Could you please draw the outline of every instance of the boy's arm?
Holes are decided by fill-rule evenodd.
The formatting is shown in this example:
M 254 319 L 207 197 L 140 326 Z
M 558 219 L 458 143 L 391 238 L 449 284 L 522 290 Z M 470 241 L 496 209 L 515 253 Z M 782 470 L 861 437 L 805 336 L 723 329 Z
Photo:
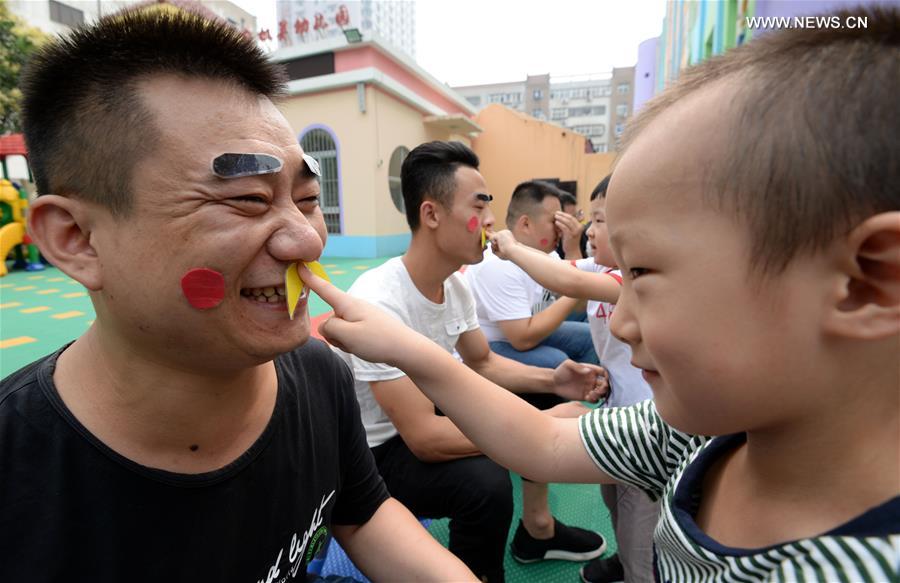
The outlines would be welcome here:
M 581 271 L 570 264 L 518 243 L 510 231 L 501 231 L 490 235 L 493 251 L 498 257 L 512 261 L 526 272 L 543 287 L 565 296 L 615 303 L 618 299 L 620 285 L 612 276 Z
M 387 415 L 412 453 L 422 462 L 440 462 L 482 454 L 476 446 L 457 428 L 449 418 L 435 415 L 434 404 L 419 390 L 408 376 L 388 381 L 369 382 L 375 399 Z
M 472 572 L 455 556 L 434 539 L 405 507 L 392 497 L 384 502 L 367 522 L 361 525 L 333 525 L 334 535 L 356 565 L 372 580 L 381 581 L 401 580 L 410 581 L 478 581 Z
M 577 419 L 558 419 L 542 413 L 524 401 L 460 363 L 451 355 L 428 339 L 362 300 L 352 297 L 300 267 L 301 279 L 334 308 L 335 316 L 321 325 L 319 330 L 329 342 L 366 360 L 391 364 L 404 370 L 415 384 L 486 454 L 505 467 L 541 482 L 590 482 L 613 483 L 612 478 L 600 471 L 589 456 L 581 440 Z
M 538 345 L 558 328 L 565 319 L 576 307 L 578 301 L 571 298 L 561 297 L 545 309 L 528 318 L 497 321 L 497 325 L 515 349 L 521 351 L 530 350 Z

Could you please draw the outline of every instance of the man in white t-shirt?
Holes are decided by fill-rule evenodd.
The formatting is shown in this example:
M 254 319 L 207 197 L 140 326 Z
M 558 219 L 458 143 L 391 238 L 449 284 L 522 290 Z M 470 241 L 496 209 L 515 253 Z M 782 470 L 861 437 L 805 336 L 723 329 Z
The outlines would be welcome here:
M 467 146 L 457 142 L 431 142 L 415 148 L 403 162 L 401 177 L 407 219 L 413 234 L 407 253 L 361 275 L 348 292 L 373 303 L 452 352 L 456 350 L 466 365 L 515 393 L 552 393 L 562 398 L 596 400 L 607 387 L 601 368 L 567 361 L 554 370 L 523 365 L 493 353 L 479 327 L 472 295 L 459 271 L 462 265 L 477 263 L 482 258 L 481 229 L 492 227 L 494 219 L 488 205 L 491 199 L 478 168 L 478 158 Z M 376 462 L 391 494 L 420 517 L 451 517 L 449 548 L 479 576 L 488 581 L 503 581 L 505 547 L 512 514 L 512 495 L 508 471 L 483 455 L 448 418 L 437 413 L 433 405 L 401 370 L 341 353 L 353 370 L 363 422 Z M 584 561 L 601 555 L 607 544 L 599 534 L 559 523 L 548 510 L 547 485 L 523 481 L 522 519 L 512 543 L 513 558 L 525 563 L 551 558 Z
M 467 268 L 465 275 L 475 297 L 479 323 L 493 352 L 531 366 L 554 368 L 567 359 L 594 364 L 598 363 L 587 322 L 566 321 L 577 304 L 576 300 L 564 297 L 557 299 L 514 263 L 500 259 L 487 249 L 483 262 Z M 561 209 L 559 189 L 543 181 L 528 181 L 518 185 L 513 192 L 506 217 L 506 223 L 518 242 L 557 258 L 555 250 L 559 238 L 555 218 Z M 540 409 L 559 403 L 554 401 L 527 399 Z

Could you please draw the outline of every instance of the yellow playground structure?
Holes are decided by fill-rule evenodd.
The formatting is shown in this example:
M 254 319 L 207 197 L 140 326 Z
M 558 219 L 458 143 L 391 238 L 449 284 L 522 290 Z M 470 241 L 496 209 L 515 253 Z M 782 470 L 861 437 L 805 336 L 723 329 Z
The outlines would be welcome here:
M 0 136 L 0 163 L 2 163 L 3 176 L 0 180 L 0 277 L 7 274 L 6 259 L 10 252 L 15 251 L 15 268 L 24 268 L 30 271 L 36 271 L 44 269 L 38 250 L 30 241 L 26 232 L 25 212 L 28 206 L 28 195 L 26 189 L 15 185 L 8 179 L 6 157 L 12 155 L 28 156 L 21 134 Z M 28 260 L 24 259 L 27 252 Z

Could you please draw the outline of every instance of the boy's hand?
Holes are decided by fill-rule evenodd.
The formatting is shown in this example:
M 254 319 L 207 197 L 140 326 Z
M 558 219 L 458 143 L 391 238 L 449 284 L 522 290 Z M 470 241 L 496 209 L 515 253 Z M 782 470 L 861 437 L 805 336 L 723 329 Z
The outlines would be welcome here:
M 607 394 L 609 388 L 607 371 L 602 367 L 590 364 L 577 363 L 571 360 L 566 360 L 555 369 L 553 377 L 555 385 L 555 393 L 559 396 L 569 400 L 595 402 Z
M 560 233 L 563 244 L 563 249 L 567 257 L 577 253 L 580 245 L 582 233 L 584 226 L 579 222 L 577 218 L 562 211 L 557 211 L 554 216 L 554 221 L 556 226 Z
M 545 414 L 558 418 L 577 418 L 591 411 L 591 409 L 585 406 L 581 402 L 575 401 L 567 401 L 569 402 L 562 403 L 544 411 Z
M 365 301 L 350 295 L 312 273 L 306 266 L 298 262 L 297 269 L 302 281 L 334 309 L 334 315 L 319 325 L 319 331 L 328 342 L 346 352 L 352 353 L 367 361 L 388 363 L 395 366 L 404 354 L 413 354 L 417 333 L 405 326 L 400 321 Z
M 519 244 L 510 230 L 503 230 L 502 231 L 489 233 L 489 236 L 493 253 L 502 259 L 506 260 L 510 259 L 509 253 Z

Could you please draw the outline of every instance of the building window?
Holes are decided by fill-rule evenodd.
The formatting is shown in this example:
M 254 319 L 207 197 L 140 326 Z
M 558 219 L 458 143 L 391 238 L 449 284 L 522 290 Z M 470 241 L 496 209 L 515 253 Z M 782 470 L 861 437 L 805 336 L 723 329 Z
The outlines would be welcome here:
M 607 152 L 607 144 L 603 143 L 593 142 L 594 152 L 597 153 L 603 153 Z
M 544 114 L 542 110 L 540 109 L 534 109 L 532 112 L 532 116 L 538 119 L 542 119 L 544 118 Z
M 627 83 L 622 83 L 617 85 L 617 93 L 621 95 L 624 95 L 629 93 L 629 84 Z
M 399 146 L 393 152 L 390 159 L 388 173 L 389 173 L 388 180 L 389 189 L 392 201 L 399 212 L 405 214 L 405 205 L 402 193 L 401 176 L 402 163 L 409 154 L 409 149 L 404 146 Z
M 55 22 L 74 28 L 84 24 L 84 17 L 82 11 L 53 0 L 49 0 L 50 19 Z
M 477 106 L 481 105 L 481 96 L 468 96 L 470 97 L 466 97 L 467 101 L 473 106 Z
M 615 136 L 618 137 L 624 132 L 625 124 L 620 123 L 615 125 Z
M 551 119 L 555 120 L 559 120 L 564 119 L 568 116 L 568 110 L 565 108 L 555 108 L 551 110 Z
M 320 180 L 321 194 L 320 205 L 324 218 L 327 232 L 331 234 L 341 234 L 341 224 L 340 189 L 338 167 L 339 152 L 332 134 L 329 130 L 321 128 L 314 128 L 303 134 L 300 140 L 300 144 L 304 152 L 315 158 L 319 163 L 322 174 Z
M 626 117 L 628 114 L 628 106 L 625 104 L 620 104 L 616 106 L 616 112 L 617 116 L 622 117 Z
M 541 100 L 543 95 L 541 89 L 534 89 L 533 92 L 533 100 L 537 101 Z
M 606 113 L 606 107 L 607 106 L 603 105 L 602 106 L 598 106 L 592 107 L 591 111 L 592 115 L 605 115 Z

